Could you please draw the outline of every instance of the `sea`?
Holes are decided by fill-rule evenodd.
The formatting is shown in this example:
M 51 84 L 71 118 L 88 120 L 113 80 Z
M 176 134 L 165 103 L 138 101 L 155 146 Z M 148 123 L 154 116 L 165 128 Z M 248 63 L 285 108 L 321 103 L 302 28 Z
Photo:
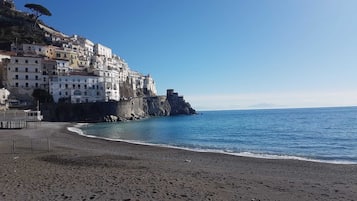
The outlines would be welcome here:
M 72 129 L 79 131 L 82 135 L 110 140 L 157 146 L 171 147 L 181 149 L 186 149 L 201 152 L 215 152 L 240 156 L 274 159 L 289 159 L 342 164 L 357 164 L 357 107 L 336 107 L 334 108 L 277 109 L 243 110 L 215 111 L 201 111 L 197 115 L 185 116 L 155 117 L 134 121 L 111 123 L 81 124 Z

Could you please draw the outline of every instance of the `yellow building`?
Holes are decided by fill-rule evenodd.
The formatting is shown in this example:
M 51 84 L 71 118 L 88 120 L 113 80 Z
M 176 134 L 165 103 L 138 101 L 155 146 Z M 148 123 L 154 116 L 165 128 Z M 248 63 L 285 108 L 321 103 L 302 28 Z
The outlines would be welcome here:
M 56 49 L 56 55 L 55 59 L 60 60 L 64 60 L 69 61 L 69 64 L 71 68 L 78 68 L 79 66 L 78 67 L 79 62 L 78 55 L 77 53 L 72 51 L 61 49 Z

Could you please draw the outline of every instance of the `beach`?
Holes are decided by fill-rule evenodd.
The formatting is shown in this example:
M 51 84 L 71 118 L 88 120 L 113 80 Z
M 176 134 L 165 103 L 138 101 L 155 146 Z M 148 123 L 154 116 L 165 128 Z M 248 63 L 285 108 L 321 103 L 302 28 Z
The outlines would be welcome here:
M 69 123 L 54 123 L 44 122 L 26 129 L 12 130 L 0 130 L 0 200 L 132 200 L 269 200 L 357 200 L 357 165 L 332 164 L 293 160 L 280 160 L 249 158 L 217 153 L 205 153 L 169 148 L 133 144 L 86 137 L 68 131 L 67 127 L 73 125 Z

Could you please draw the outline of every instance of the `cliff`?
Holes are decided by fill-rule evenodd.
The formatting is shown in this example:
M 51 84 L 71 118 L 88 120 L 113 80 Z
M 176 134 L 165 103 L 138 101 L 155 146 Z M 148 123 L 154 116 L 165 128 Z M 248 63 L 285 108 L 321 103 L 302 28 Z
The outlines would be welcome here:
M 41 104 L 40 109 L 44 117 L 44 121 L 78 122 L 94 122 L 117 121 L 122 121 L 139 119 L 154 116 L 163 116 L 186 115 L 195 114 L 196 112 L 191 106 L 180 97 L 178 96 L 169 94 L 169 96 L 139 97 L 133 98 L 126 100 L 106 102 L 84 103 L 75 104 L 67 103 L 61 103 Z

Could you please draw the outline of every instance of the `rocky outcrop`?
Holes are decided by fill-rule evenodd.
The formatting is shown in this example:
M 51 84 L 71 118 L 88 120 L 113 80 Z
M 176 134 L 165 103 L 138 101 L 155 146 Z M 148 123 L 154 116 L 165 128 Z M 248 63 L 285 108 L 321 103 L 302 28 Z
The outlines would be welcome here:
M 179 94 L 172 89 L 168 89 L 167 92 L 167 98 L 168 102 L 171 107 L 170 116 L 177 115 L 186 114 L 184 115 L 196 114 L 196 111 L 192 108 L 190 104 L 184 100 L 183 96 L 179 96 Z
M 190 104 L 184 101 L 184 99 L 172 90 L 168 90 L 167 96 L 141 97 L 131 98 L 118 101 L 105 102 L 85 103 L 72 104 L 70 103 L 63 103 L 41 104 L 40 109 L 44 117 L 44 121 L 81 122 L 111 122 L 133 120 L 150 117 L 151 116 L 164 116 L 185 115 L 196 114 L 195 110 L 191 108 Z
M 155 96 L 153 97 L 148 97 L 144 99 L 146 99 L 147 107 L 147 112 L 149 116 L 169 116 L 171 113 L 171 107 L 168 101 L 167 100 L 166 96 Z

